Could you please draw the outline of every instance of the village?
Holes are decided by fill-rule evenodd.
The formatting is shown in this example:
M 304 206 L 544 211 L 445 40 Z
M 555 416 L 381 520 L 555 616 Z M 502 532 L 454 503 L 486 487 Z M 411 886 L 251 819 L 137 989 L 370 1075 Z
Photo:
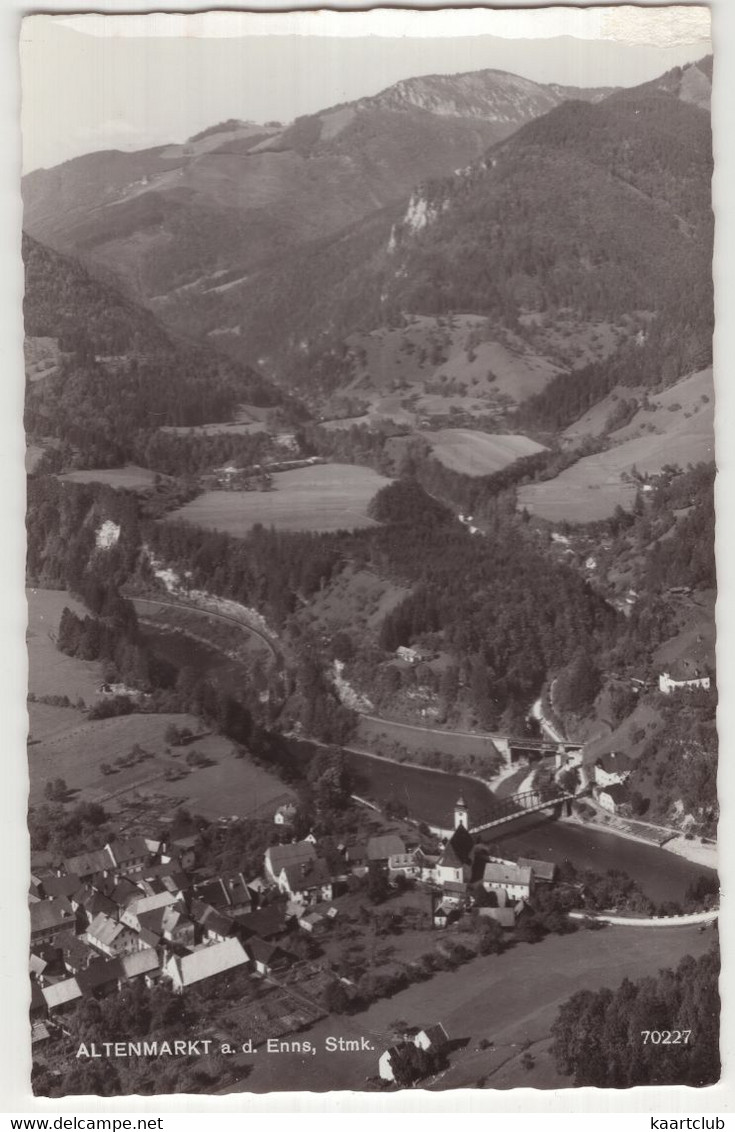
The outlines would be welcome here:
M 454 830 L 439 838 L 404 825 L 404 832 L 381 832 L 338 844 L 338 860 L 312 832 L 300 841 L 292 838 L 296 807 L 286 802 L 273 815 L 274 842 L 265 850 L 259 875 L 208 868 L 196 835 L 158 839 L 143 835 L 109 840 L 104 846 L 35 870 L 30 891 L 31 939 L 31 1015 L 34 1058 L 53 1066 L 55 1045 L 74 1033 L 73 1016 L 85 1003 L 103 1001 L 132 988 L 159 989 L 186 998 L 201 991 L 219 1005 L 207 1034 L 230 1037 L 244 1050 L 271 1049 L 278 1037 L 306 1029 L 323 1016 L 350 1012 L 365 993 L 365 980 L 346 975 L 345 942 L 363 933 L 347 926 L 367 919 L 363 908 L 384 908 L 377 944 L 385 950 L 382 935 L 390 939 L 390 922 L 403 918 L 410 942 L 406 963 L 424 978 L 468 958 L 502 950 L 504 939 L 520 938 L 525 921 L 533 919 L 535 895 L 557 881 L 557 867 L 549 861 L 495 857 L 469 833 L 469 809 L 461 796 L 454 806 Z M 432 1075 L 446 1060 L 452 1041 L 437 1019 L 427 1019 L 424 1026 L 409 1027 L 375 1045 L 375 1085 L 409 1084 Z M 390 993 L 394 985 L 385 966 L 382 989 L 373 970 L 374 994 Z M 427 941 L 435 944 L 430 962 L 425 953 Z M 372 960 L 382 959 L 373 937 Z

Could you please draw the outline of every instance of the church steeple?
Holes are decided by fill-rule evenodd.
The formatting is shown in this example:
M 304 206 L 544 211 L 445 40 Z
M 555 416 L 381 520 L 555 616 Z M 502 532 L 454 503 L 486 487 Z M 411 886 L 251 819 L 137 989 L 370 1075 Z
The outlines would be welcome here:
M 462 826 L 469 831 L 469 817 L 468 808 L 463 796 L 461 794 L 454 806 L 454 826 L 455 830 Z

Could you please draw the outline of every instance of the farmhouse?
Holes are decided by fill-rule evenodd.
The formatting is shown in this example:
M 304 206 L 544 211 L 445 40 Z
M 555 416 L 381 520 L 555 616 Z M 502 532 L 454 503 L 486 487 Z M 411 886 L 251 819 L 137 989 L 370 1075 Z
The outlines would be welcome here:
M 677 691 L 684 690 L 688 691 L 700 689 L 709 691 L 711 684 L 710 676 L 693 675 L 687 678 L 676 679 L 668 672 L 662 672 L 659 676 L 659 690 L 664 694 L 669 695 Z
M 76 920 L 74 911 L 70 902 L 65 896 L 55 900 L 47 900 L 34 902 L 30 905 L 31 927 L 31 944 L 53 943 L 59 935 L 74 928 Z
M 531 868 L 533 873 L 534 883 L 538 882 L 545 883 L 552 883 L 556 880 L 557 865 L 553 862 L 549 862 L 531 858 L 519 857 L 517 864 L 522 868 Z
M 485 867 L 483 875 L 483 886 L 487 892 L 504 892 L 507 897 L 512 900 L 529 899 L 533 886 L 533 872 L 531 868 L 493 862 L 489 862 Z
M 295 805 L 291 803 L 285 803 L 276 810 L 274 817 L 274 823 L 279 826 L 290 825 L 294 822 L 296 816 L 297 810 Z
M 306 904 L 315 904 L 321 901 L 331 901 L 333 892 L 332 879 L 326 862 L 322 859 L 304 862 L 284 867 L 279 875 L 278 884 L 280 891 L 286 894 L 291 900 Z
M 599 789 L 597 793 L 597 800 L 602 807 L 614 814 L 620 813 L 630 802 L 630 796 L 626 786 L 618 783 L 613 784 Z
M 264 862 L 265 876 L 274 883 L 278 883 L 278 878 L 284 868 L 307 863 L 316 860 L 315 846 L 307 840 L 290 844 L 271 846 L 265 852 Z
M 416 1047 L 424 1050 L 437 1049 L 444 1049 L 450 1043 L 445 1028 L 439 1023 L 424 1029 L 419 1030 L 414 1037 L 413 1041 Z
M 395 834 L 370 837 L 367 843 L 367 860 L 387 865 L 391 857 L 403 857 L 406 853 L 406 846 L 402 838 Z
M 83 936 L 90 945 L 107 956 L 117 957 L 138 949 L 139 945 L 138 930 L 120 921 L 114 920 L 100 912 L 92 922 Z
M 631 759 L 624 754 L 612 752 L 604 754 L 596 761 L 594 769 L 594 781 L 596 786 L 601 787 L 624 783 L 629 776 L 633 766 Z
M 184 956 L 173 956 L 164 964 L 163 973 L 170 979 L 175 992 L 182 993 L 185 989 L 217 975 L 225 973 L 248 963 L 248 955 L 239 940 L 231 939 L 221 943 L 200 946 Z
M 41 988 L 48 1012 L 58 1012 L 69 1008 L 82 998 L 82 992 L 76 978 L 70 978 Z

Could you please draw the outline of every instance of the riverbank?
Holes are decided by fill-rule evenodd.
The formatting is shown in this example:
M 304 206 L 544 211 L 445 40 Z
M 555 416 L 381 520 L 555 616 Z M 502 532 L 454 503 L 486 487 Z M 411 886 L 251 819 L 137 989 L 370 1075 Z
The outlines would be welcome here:
M 576 825 L 586 829 L 596 830 L 651 847 L 655 846 L 682 858 L 694 864 L 716 871 L 718 862 L 717 847 L 694 840 L 688 840 L 681 833 L 661 843 L 654 837 L 634 832 L 626 822 L 625 827 L 600 820 L 585 820 L 573 814 L 568 816 L 563 816 L 559 820 L 567 824 Z M 665 835 L 670 831 L 661 829 L 661 833 Z

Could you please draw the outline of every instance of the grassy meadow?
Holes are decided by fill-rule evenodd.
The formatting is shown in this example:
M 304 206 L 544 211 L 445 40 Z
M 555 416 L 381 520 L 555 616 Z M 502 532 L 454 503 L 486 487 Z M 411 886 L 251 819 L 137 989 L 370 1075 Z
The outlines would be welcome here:
M 331 531 L 371 526 L 375 523 L 367 514 L 368 505 L 379 489 L 391 482 L 370 469 L 353 465 L 325 464 L 276 473 L 272 476 L 273 489 L 266 492 L 213 491 L 204 493 L 171 515 L 171 519 L 181 519 L 209 529 L 221 530 L 236 536 L 244 534 L 256 523 L 282 530 Z

